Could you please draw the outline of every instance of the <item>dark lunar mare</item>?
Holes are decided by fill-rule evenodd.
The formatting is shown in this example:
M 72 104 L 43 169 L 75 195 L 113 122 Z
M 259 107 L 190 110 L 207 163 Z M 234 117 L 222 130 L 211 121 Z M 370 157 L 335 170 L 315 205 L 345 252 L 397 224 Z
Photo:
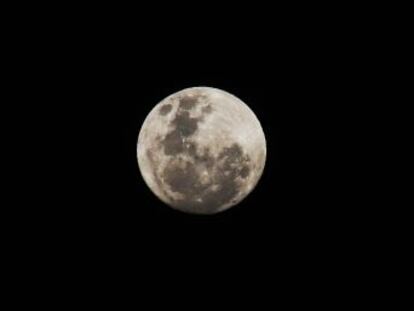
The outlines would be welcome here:
M 180 108 L 186 110 L 191 110 L 196 104 L 198 100 L 198 96 L 185 96 L 180 99 Z
M 237 177 L 246 178 L 250 175 L 249 161 L 249 157 L 243 153 L 242 147 L 236 143 L 223 149 L 218 156 L 212 155 L 208 148 L 201 150 L 197 144 L 190 139 L 198 129 L 198 125 L 202 120 L 202 116 L 195 118 L 190 117 L 189 111 L 194 108 L 198 101 L 196 97 L 182 97 L 180 101 L 176 116 L 171 122 L 171 130 L 161 142 L 165 154 L 169 156 L 188 155 L 192 160 L 176 160 L 166 167 L 161 174 L 161 177 L 171 190 L 182 195 L 182 199 L 171 200 L 173 206 L 185 211 L 205 214 L 217 212 L 222 206 L 231 202 L 241 190 L 241 184 Z M 212 175 L 209 182 L 203 184 L 199 175 L 196 169 L 197 165 L 203 165 Z M 204 115 L 212 112 L 211 106 L 207 106 L 202 109 Z M 197 201 L 200 197 L 202 201 Z
M 216 157 L 210 154 L 204 155 L 205 161 L 213 163 L 217 166 L 209 183 L 203 184 L 194 166 L 199 164 L 201 160 L 194 157 L 191 162 L 185 162 L 183 166 L 177 165 L 168 165 L 163 173 L 163 179 L 169 186 L 172 191 L 179 193 L 183 196 L 183 199 L 173 201 L 173 205 L 183 210 L 187 210 L 191 212 L 206 213 L 213 213 L 219 211 L 219 208 L 228 203 L 241 191 L 241 185 L 237 177 L 245 178 L 251 173 L 248 164 L 250 160 L 247 156 L 243 154 L 242 148 L 236 143 L 231 146 L 223 149 L 220 154 Z M 213 185 L 218 185 L 217 189 L 213 189 Z M 202 203 L 196 200 L 201 197 Z
M 197 131 L 198 127 L 198 123 L 201 122 L 201 118 L 194 118 L 190 117 L 189 110 L 194 107 L 197 101 L 197 97 L 185 97 L 180 100 L 179 107 L 176 114 L 175 118 L 172 120 L 170 125 L 172 129 L 164 138 L 161 143 L 164 148 L 164 153 L 171 156 L 176 155 L 184 151 L 185 148 L 184 139 L 189 137 Z
M 162 105 L 159 111 L 160 115 L 164 116 L 168 114 L 172 109 L 172 105 L 170 104 L 165 104 L 163 105 Z
M 165 154 L 171 156 L 188 155 L 192 160 L 176 159 L 168 164 L 160 176 L 156 176 L 156 182 L 162 190 L 161 178 L 169 186 L 172 191 L 182 195 L 182 199 L 174 199 L 167 196 L 171 201 L 173 206 L 184 211 L 206 214 L 218 212 L 222 206 L 231 202 L 241 190 L 242 184 L 238 177 L 244 179 L 250 175 L 249 158 L 243 151 L 241 146 L 236 143 L 223 149 L 218 156 L 213 156 L 208 148 L 201 149 L 195 142 L 190 140 L 198 129 L 198 125 L 202 120 L 203 115 L 198 118 L 191 118 L 189 111 L 194 108 L 198 101 L 198 97 L 182 97 L 175 117 L 170 124 L 172 129 L 160 142 Z M 196 167 L 200 165 L 204 166 L 209 172 L 211 178 L 209 183 L 203 184 Z M 212 113 L 211 105 L 202 110 L 203 114 Z M 201 202 L 196 200 L 202 198 Z

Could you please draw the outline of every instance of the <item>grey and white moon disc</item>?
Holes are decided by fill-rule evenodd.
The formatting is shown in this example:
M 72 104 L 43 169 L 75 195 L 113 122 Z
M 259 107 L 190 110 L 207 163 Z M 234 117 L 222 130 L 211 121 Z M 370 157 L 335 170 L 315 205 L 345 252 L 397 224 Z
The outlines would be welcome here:
M 225 210 L 239 203 L 254 189 L 263 172 L 266 158 L 266 142 L 263 130 L 255 115 L 246 104 L 236 97 L 222 90 L 209 87 L 195 87 L 182 90 L 169 96 L 156 105 L 146 118 L 139 133 L 137 149 L 138 164 L 143 178 L 148 186 L 157 197 L 171 207 L 184 212 L 196 214 L 214 214 Z

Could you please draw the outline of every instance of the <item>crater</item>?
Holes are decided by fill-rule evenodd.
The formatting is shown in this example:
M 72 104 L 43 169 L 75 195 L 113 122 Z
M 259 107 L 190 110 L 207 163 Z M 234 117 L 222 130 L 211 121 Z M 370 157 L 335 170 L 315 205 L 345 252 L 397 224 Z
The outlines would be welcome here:
M 247 166 L 243 166 L 241 170 L 240 171 L 240 176 L 244 179 L 248 177 L 250 173 L 250 168 Z
M 165 116 L 169 113 L 170 113 L 172 109 L 172 105 L 170 104 L 164 104 L 164 106 L 163 104 L 159 110 L 159 114 L 163 116 Z

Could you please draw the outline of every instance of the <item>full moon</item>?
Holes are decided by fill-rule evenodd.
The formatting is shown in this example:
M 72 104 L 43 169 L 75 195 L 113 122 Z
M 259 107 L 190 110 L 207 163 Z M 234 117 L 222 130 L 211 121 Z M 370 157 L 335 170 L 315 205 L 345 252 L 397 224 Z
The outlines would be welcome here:
M 182 90 L 167 97 L 157 104 L 145 119 L 139 134 L 137 148 L 138 165 L 144 180 L 153 193 L 161 200 L 171 207 L 183 212 L 195 214 L 216 214 L 238 204 L 255 188 L 263 172 L 266 158 L 266 142 L 263 130 L 256 116 L 246 104 L 233 95 L 222 90 L 209 87 L 194 87 Z

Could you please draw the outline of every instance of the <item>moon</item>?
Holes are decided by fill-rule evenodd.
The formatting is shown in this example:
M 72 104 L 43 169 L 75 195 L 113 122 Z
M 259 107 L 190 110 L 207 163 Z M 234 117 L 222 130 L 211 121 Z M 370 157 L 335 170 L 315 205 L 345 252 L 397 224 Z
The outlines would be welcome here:
M 137 155 L 139 168 L 145 182 L 157 197 L 172 208 L 186 213 L 207 215 L 222 212 L 238 204 L 254 189 L 263 173 L 266 159 L 266 142 L 264 132 L 258 119 L 249 107 L 234 95 L 220 89 L 208 87 L 192 87 L 177 92 L 165 98 L 155 106 L 146 118 L 139 133 L 137 148 Z

